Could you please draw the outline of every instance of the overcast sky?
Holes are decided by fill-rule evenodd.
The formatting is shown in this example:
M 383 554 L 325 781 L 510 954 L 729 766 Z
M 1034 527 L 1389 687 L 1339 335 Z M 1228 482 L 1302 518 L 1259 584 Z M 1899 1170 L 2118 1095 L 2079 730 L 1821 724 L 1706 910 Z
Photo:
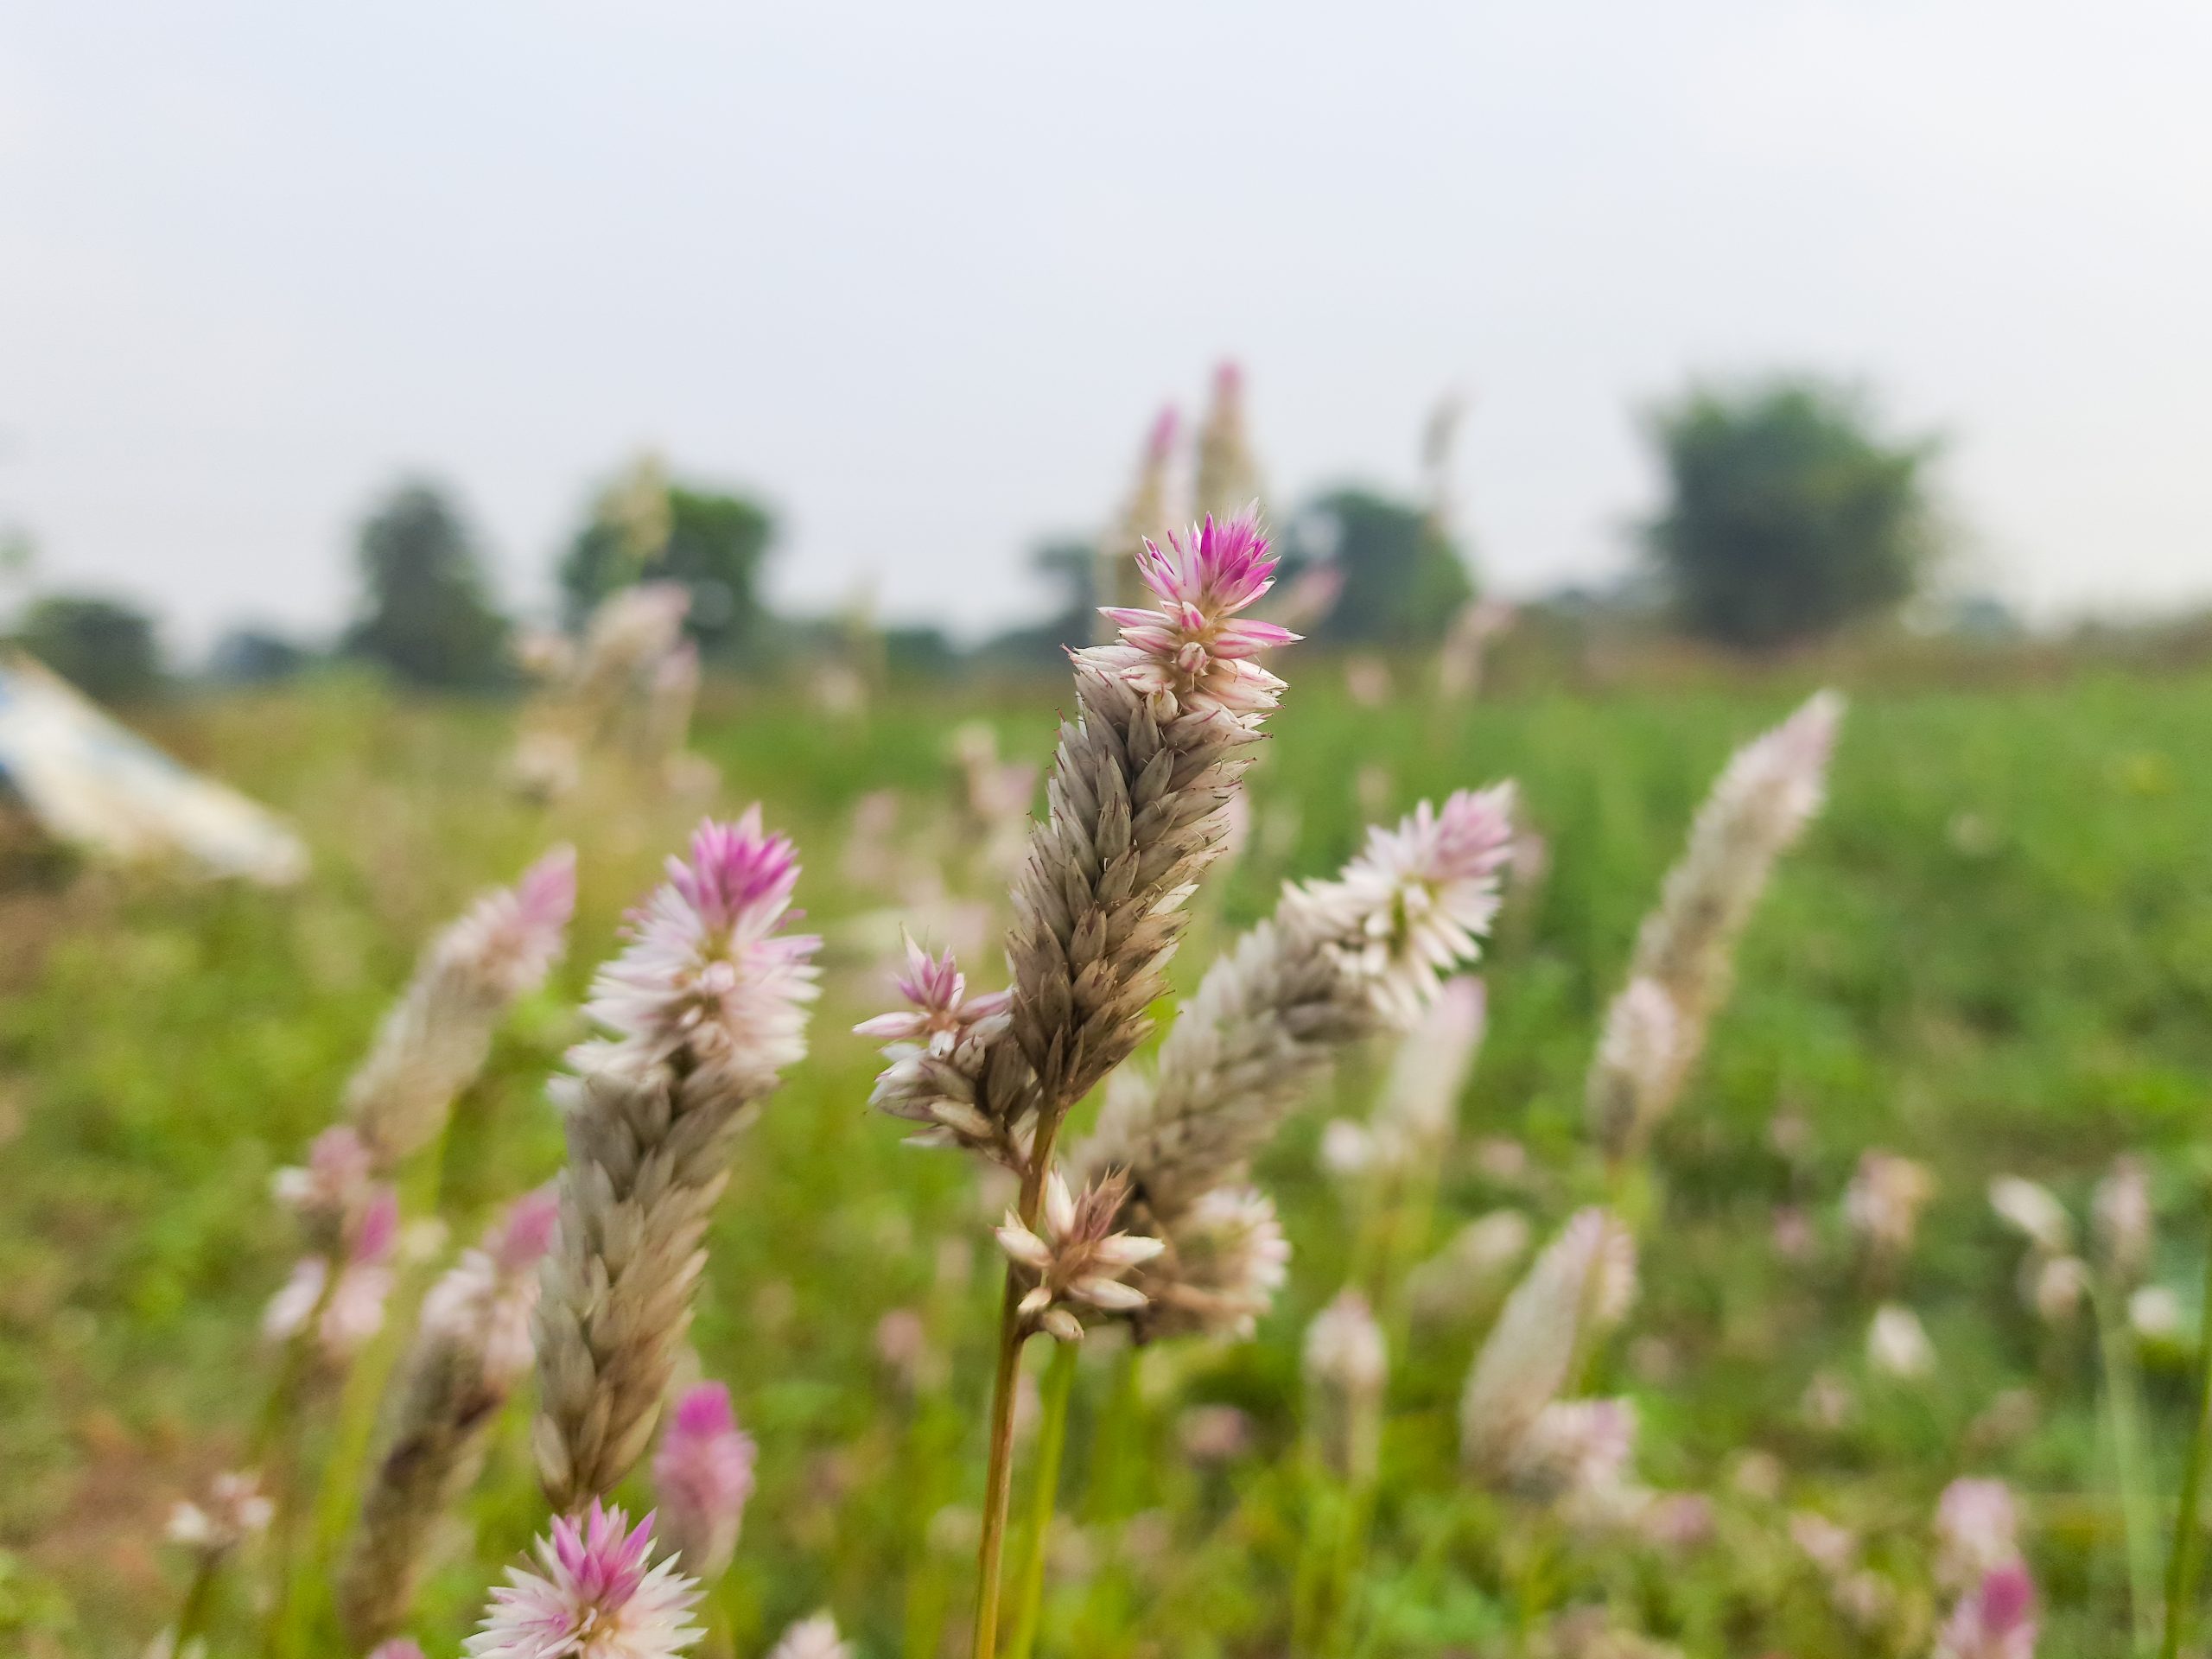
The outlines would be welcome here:
M 1799 365 L 1866 380 L 1897 430 L 1947 434 L 1946 497 L 1971 539 L 1966 577 L 2047 613 L 2212 598 L 2212 19 L 2201 0 L 1550 0 L 1549 3 L 731 4 L 109 4 L 19 0 L 0 11 L 0 518 L 35 534 L 43 582 L 151 597 L 189 643 L 238 618 L 327 629 L 350 601 L 350 529 L 379 486 L 406 468 L 447 480 L 469 507 L 516 604 L 543 605 L 551 559 L 596 480 L 643 445 L 690 474 L 760 490 L 787 526 L 774 582 L 785 598 L 826 605 L 871 582 L 884 613 L 979 628 L 1036 608 L 1023 549 L 1108 512 L 1159 402 L 1195 403 L 1217 357 L 1246 364 L 1262 458 L 1279 498 L 1348 478 L 1411 486 L 1421 421 L 1445 388 L 1472 390 L 1459 487 L 1485 571 L 1512 593 L 1617 569 L 1656 486 L 1633 413 L 1693 375 Z

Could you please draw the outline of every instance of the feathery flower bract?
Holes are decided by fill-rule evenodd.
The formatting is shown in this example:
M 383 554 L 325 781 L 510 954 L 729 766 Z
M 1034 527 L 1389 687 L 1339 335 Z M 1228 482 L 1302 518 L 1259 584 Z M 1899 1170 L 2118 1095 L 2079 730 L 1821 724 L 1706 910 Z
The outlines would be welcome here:
M 746 1503 L 753 1488 L 756 1450 L 753 1440 L 736 1425 L 727 1386 L 706 1382 L 686 1390 L 677 1402 L 652 1464 L 652 1471 L 662 1535 L 683 1569 L 703 1585 L 718 1579 L 734 1557 Z
M 470 1659 L 673 1659 L 704 1634 L 689 1618 L 700 1593 L 690 1579 L 677 1573 L 672 1557 L 649 1567 L 653 1522 L 650 1516 L 630 1529 L 625 1511 L 594 1503 L 583 1520 L 557 1516 L 536 1550 L 543 1572 L 511 1568 L 507 1585 L 495 1588 L 480 1630 L 465 1643 Z

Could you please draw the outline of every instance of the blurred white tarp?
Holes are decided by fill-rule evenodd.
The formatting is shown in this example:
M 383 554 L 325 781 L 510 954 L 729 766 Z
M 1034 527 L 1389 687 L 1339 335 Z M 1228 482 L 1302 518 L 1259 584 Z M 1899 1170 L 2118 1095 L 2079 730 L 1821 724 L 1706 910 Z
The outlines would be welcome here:
M 276 816 L 223 785 L 197 776 L 117 723 L 60 678 L 21 652 L 0 650 L 0 789 L 14 793 L 54 837 L 124 863 L 181 858 L 213 874 L 243 877 L 268 885 L 288 885 L 305 875 L 308 860 L 301 841 Z

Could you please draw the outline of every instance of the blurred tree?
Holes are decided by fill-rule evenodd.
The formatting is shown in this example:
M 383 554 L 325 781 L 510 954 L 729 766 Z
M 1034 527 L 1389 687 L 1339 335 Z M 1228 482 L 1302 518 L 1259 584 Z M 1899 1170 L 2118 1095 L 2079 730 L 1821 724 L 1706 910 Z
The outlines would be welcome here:
M 607 594 L 637 582 L 665 580 L 682 583 L 692 595 L 685 627 L 704 655 L 727 654 L 753 641 L 766 613 L 759 595 L 760 575 L 776 533 L 773 518 L 765 506 L 743 496 L 690 488 L 671 483 L 657 461 L 646 456 L 598 499 L 590 522 L 577 534 L 559 570 L 567 622 L 579 628 Z
M 215 679 L 238 683 L 267 683 L 289 679 L 302 672 L 313 660 L 313 652 L 301 644 L 267 629 L 247 625 L 232 627 L 219 639 L 209 658 L 209 672 Z
M 410 682 L 444 688 L 495 684 L 508 676 L 505 649 L 509 625 L 491 603 L 480 554 L 456 509 L 435 486 L 416 481 L 398 486 L 361 527 L 357 554 L 365 591 L 363 615 L 345 636 L 347 651 L 372 658 Z
M 1821 635 L 1850 620 L 1891 608 L 1910 594 L 1935 546 L 1924 475 L 1936 446 L 1928 441 L 1891 444 L 1877 436 L 1862 397 L 1815 379 L 1789 377 L 1731 392 L 1700 387 L 1652 416 L 1649 426 L 1669 476 L 1671 499 L 1665 512 L 1644 530 L 1647 544 L 1667 578 L 1675 607 L 1690 630 L 1733 646 L 1770 647 Z
M 1433 513 L 1366 490 L 1345 487 L 1324 496 L 1306 507 L 1290 524 L 1286 539 L 1285 575 L 1314 563 L 1333 563 L 1344 575 L 1340 594 L 1315 632 L 1319 640 L 1343 644 L 1433 643 L 1440 639 L 1459 608 L 1475 594 L 1474 582 L 1462 557 Z
M 146 613 L 126 602 L 100 596 L 49 594 L 33 602 L 23 614 L 18 640 L 27 651 L 87 695 L 105 702 L 127 702 L 149 696 L 160 688 L 165 677 L 154 621 Z

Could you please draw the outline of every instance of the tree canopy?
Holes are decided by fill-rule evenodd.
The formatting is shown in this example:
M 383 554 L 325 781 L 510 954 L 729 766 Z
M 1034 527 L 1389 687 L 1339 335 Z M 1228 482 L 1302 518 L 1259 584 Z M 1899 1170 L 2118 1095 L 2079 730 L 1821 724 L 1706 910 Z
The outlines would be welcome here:
M 1744 648 L 1773 647 L 1813 638 L 1893 607 L 1911 594 L 1934 549 L 1926 474 L 1936 447 L 1929 440 L 1892 443 L 1878 435 L 1862 397 L 1817 380 L 1791 377 L 1733 391 L 1699 387 L 1651 416 L 1649 425 L 1669 480 L 1669 503 L 1644 534 L 1684 626 L 1708 638 Z
M 704 655 L 726 655 L 755 639 L 765 615 L 759 580 L 777 529 L 771 512 L 748 497 L 671 484 L 653 463 L 642 463 L 601 498 L 588 523 L 578 532 L 559 569 L 566 619 L 571 628 L 581 626 L 608 593 L 638 582 L 668 581 L 682 584 L 691 594 L 685 627 Z
M 433 687 L 465 687 L 493 684 L 505 677 L 508 624 L 490 601 L 481 557 L 456 507 L 433 485 L 415 480 L 397 486 L 361 526 L 357 555 L 365 592 L 361 615 L 345 636 L 347 651 L 374 660 L 408 681 Z

